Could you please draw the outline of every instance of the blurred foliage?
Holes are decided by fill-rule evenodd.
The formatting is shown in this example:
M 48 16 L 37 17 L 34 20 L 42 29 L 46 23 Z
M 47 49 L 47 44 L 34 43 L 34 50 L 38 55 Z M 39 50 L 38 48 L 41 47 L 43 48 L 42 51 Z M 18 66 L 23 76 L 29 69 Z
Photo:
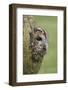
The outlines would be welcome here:
M 47 55 L 45 55 L 43 60 L 42 65 L 40 69 L 39 73 L 56 73 L 57 71 L 57 17 L 55 16 L 35 16 L 35 20 L 36 20 L 38 24 L 44 28 L 44 30 L 46 30 L 48 34 L 48 51 Z

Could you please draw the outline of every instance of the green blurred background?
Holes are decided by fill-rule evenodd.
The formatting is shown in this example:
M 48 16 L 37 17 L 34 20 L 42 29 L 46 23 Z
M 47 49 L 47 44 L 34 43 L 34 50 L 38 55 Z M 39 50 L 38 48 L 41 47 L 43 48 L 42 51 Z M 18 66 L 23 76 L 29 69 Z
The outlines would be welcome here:
M 44 56 L 42 64 L 40 69 L 39 74 L 48 73 L 57 73 L 57 16 L 34 16 L 34 18 L 38 26 L 42 26 L 41 27 L 45 29 L 43 30 L 46 30 L 48 34 L 48 51 L 46 55 Z

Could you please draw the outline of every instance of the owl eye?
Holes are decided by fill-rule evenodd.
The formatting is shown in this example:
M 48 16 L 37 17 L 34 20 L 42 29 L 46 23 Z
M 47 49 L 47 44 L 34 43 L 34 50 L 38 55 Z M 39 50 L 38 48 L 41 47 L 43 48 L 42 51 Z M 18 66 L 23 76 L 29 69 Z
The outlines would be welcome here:
M 41 37 L 37 37 L 36 40 L 41 41 L 42 41 L 42 38 Z

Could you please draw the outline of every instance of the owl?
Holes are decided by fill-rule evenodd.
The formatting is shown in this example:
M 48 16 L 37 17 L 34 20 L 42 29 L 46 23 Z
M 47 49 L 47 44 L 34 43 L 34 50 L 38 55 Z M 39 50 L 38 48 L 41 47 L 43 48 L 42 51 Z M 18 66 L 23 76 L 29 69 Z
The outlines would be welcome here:
M 32 58 L 33 62 L 40 62 L 38 61 L 42 60 L 43 56 L 47 53 L 48 49 L 48 36 L 47 32 L 40 27 L 35 27 L 33 31 L 29 33 L 30 35 L 30 48 L 32 52 L 31 51 L 32 55 Z

